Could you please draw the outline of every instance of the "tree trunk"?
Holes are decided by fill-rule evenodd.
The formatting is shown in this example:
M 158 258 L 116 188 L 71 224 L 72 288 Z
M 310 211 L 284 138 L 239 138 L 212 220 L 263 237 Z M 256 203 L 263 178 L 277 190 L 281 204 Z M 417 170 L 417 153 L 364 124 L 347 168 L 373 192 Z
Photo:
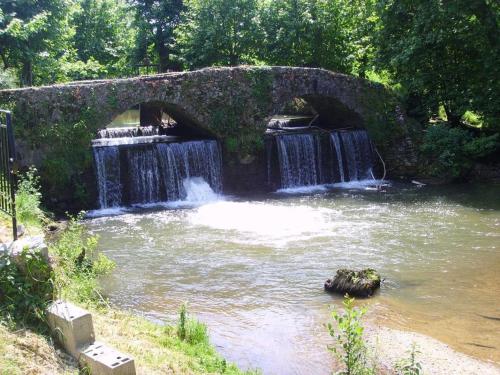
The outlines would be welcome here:
M 23 62 L 22 66 L 20 84 L 21 82 L 21 86 L 32 86 L 33 82 L 32 64 L 32 60 L 27 60 Z
M 455 127 L 459 127 L 461 124 L 461 116 L 454 112 L 455 111 L 450 110 L 449 106 L 444 106 L 445 111 L 448 122 L 451 126 Z
M 164 72 L 168 71 L 169 65 L 170 56 L 169 51 L 166 45 L 165 37 L 161 25 L 157 25 L 155 41 L 155 45 L 159 58 L 159 71 Z

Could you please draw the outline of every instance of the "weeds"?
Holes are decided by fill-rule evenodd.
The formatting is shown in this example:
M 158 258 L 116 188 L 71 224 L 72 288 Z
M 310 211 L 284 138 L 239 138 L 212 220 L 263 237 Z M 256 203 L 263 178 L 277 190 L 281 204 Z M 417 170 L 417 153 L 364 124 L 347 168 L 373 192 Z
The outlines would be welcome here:
M 16 210 L 18 221 L 27 227 L 41 228 L 46 216 L 41 207 L 40 179 L 35 168 L 31 167 L 27 172 L 20 177 L 17 188 L 16 197 Z
M 98 236 L 87 236 L 84 227 L 80 222 L 81 216 L 71 218 L 67 228 L 58 241 L 49 248 L 50 253 L 55 256 L 57 264 L 55 271 L 55 285 L 58 298 L 63 298 L 88 305 L 103 305 L 105 301 L 101 294 L 101 288 L 98 282 L 98 278 L 110 273 L 116 265 L 104 255 L 96 251 L 98 240 Z
M 337 344 L 329 348 L 345 366 L 345 370 L 337 373 L 344 375 L 370 375 L 375 374 L 374 368 L 367 365 L 367 349 L 363 337 L 364 330 L 361 319 L 366 312 L 364 308 L 361 309 L 354 307 L 354 298 L 350 298 L 346 295 L 343 302 L 344 310 L 342 313 L 335 310 L 332 312 L 332 316 L 336 323 L 336 328 L 330 323 L 327 324 L 328 331 L 335 340 Z
M 26 248 L 22 252 L 18 258 L 18 263 L 14 262 L 11 257 L 6 254 L 0 255 L 0 320 L 12 327 L 18 324 L 25 325 L 38 325 L 44 321 L 45 309 L 52 297 L 53 289 L 53 273 L 51 268 L 40 253 Z
M 179 319 L 177 327 L 177 334 L 180 339 L 190 344 L 208 344 L 209 340 L 207 329 L 206 325 L 193 318 L 189 318 L 187 310 L 187 304 L 185 303 L 181 305 L 179 315 Z
M 413 344 L 411 349 L 409 352 L 409 357 L 402 359 L 396 363 L 395 368 L 397 375 L 422 375 L 423 373 L 422 365 L 416 360 L 416 356 L 420 353 L 417 349 L 415 344 Z

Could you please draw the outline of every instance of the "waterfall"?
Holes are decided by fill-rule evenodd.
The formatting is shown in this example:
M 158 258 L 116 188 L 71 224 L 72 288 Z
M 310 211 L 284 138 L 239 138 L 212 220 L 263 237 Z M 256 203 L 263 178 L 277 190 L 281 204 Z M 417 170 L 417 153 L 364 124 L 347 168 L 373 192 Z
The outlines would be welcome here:
M 137 145 L 131 144 L 123 144 L 119 146 L 94 147 L 94 153 L 99 193 L 99 203 L 101 208 L 114 207 L 125 204 L 139 204 L 186 199 L 188 195 L 187 186 L 191 188 L 202 185 L 200 180 L 204 180 L 215 193 L 221 193 L 222 189 L 221 168 L 221 155 L 217 141 L 210 140 L 170 143 L 154 143 Z M 186 185 L 186 179 L 191 181 L 190 185 Z
M 126 138 L 144 136 L 150 136 L 159 135 L 160 133 L 159 127 L 155 126 L 145 126 L 141 127 L 133 127 L 111 128 L 103 129 L 98 131 L 98 137 L 96 137 L 100 139 L 115 138 Z
M 273 136 L 276 141 L 282 189 L 296 188 L 341 182 L 358 181 L 372 179 L 373 157 L 373 150 L 370 138 L 365 130 L 356 129 L 356 130 L 315 133 L 280 134 Z M 271 161 L 270 150 L 268 150 L 268 183 L 270 183 L 270 165 Z M 332 147 L 325 147 L 329 142 Z
M 217 193 L 222 192 L 221 171 L 221 159 L 219 147 L 216 141 L 191 141 L 190 142 L 163 144 L 158 144 L 157 147 L 159 160 L 162 167 L 163 183 L 166 189 L 166 196 L 167 200 L 174 200 L 185 199 L 187 194 L 183 180 L 192 177 L 202 177 L 211 187 Z
M 318 143 L 317 136 L 313 134 L 289 134 L 287 135 L 280 135 L 276 136 L 281 176 L 281 184 L 282 188 L 289 188 L 301 186 L 308 186 L 320 184 L 318 177 L 317 169 L 319 169 L 320 154 L 318 151 Z
M 373 153 L 372 144 L 367 132 L 364 130 L 354 130 L 350 131 L 331 132 L 331 141 L 336 153 L 340 178 L 340 182 L 349 181 L 363 180 L 372 178 L 373 159 Z M 347 171 L 347 179 L 345 173 Z
M 158 202 L 161 200 L 160 189 L 160 172 L 156 147 L 148 148 L 139 147 L 137 148 L 131 148 L 127 150 L 127 158 L 129 170 L 130 187 L 129 190 L 131 203 L 143 203 Z
M 120 205 L 122 197 L 121 194 L 121 187 L 120 166 L 119 151 L 118 147 L 96 147 L 93 149 L 94 153 L 99 196 L 99 203 L 101 208 L 116 207 Z
M 345 182 L 344 171 L 342 153 L 340 146 L 340 138 L 338 132 L 332 132 L 331 134 L 331 138 L 336 154 L 338 165 L 339 174 L 340 178 L 340 182 Z

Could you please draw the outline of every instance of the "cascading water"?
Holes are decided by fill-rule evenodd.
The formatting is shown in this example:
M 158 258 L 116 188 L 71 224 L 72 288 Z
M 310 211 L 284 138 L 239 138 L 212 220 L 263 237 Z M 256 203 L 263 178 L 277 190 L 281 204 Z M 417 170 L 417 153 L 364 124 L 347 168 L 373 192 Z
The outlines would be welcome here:
M 362 129 L 343 131 L 331 131 L 328 138 L 328 132 L 316 133 L 278 134 L 274 136 L 276 140 L 281 182 L 281 188 L 285 189 L 343 182 L 367 180 L 373 179 L 372 171 L 373 165 L 373 153 L 372 144 L 367 132 Z M 268 149 L 268 181 L 270 181 L 270 153 Z M 331 147 L 324 146 L 330 142 Z
M 372 144 L 367 132 L 364 130 L 354 130 L 352 131 L 333 132 L 331 135 L 331 140 L 336 152 L 338 162 L 338 166 L 341 182 L 346 182 L 344 166 L 346 169 L 348 177 L 348 181 L 364 180 L 373 178 L 372 170 L 373 168 L 373 153 Z M 343 156 L 340 145 L 341 141 L 343 146 Z
M 206 181 L 207 186 L 217 194 L 222 191 L 221 172 L 221 157 L 219 147 L 216 140 L 189 141 L 174 143 L 153 143 L 137 144 L 137 137 L 129 143 L 118 146 L 94 146 L 94 154 L 99 193 L 99 203 L 101 208 L 116 207 L 125 204 L 138 204 L 153 203 L 163 201 L 173 201 L 185 199 L 188 195 L 187 187 L 198 187 L 202 185 L 200 181 Z M 200 178 L 194 184 L 191 178 Z M 190 185 L 186 185 L 186 180 L 191 181 Z
M 120 165 L 119 149 L 115 146 L 110 147 L 94 147 L 94 157 L 95 161 L 99 195 L 99 204 L 101 208 L 116 207 L 120 205 L 122 199 L 121 188 Z
M 276 136 L 281 176 L 281 184 L 282 188 L 291 188 L 299 186 L 308 186 L 320 184 L 319 175 L 317 171 L 320 164 L 319 160 L 320 154 L 318 151 L 318 143 L 317 136 L 313 134 L 289 134 L 285 135 L 280 135 Z
M 117 138 L 124 138 L 144 136 L 150 136 L 159 135 L 160 133 L 159 127 L 155 126 L 143 126 L 139 127 L 129 127 L 115 128 L 103 129 L 98 131 L 98 139 Z
M 338 169 L 339 172 L 340 182 L 345 182 L 343 160 L 342 154 L 340 146 L 340 140 L 339 133 L 337 132 L 332 132 L 331 135 L 331 140 L 336 153 Z

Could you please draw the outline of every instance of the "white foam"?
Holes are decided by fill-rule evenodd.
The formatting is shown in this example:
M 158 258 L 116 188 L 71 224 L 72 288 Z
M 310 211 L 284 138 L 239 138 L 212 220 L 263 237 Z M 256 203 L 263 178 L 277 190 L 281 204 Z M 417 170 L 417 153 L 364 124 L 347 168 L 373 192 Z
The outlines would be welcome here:
M 200 207 L 189 215 L 188 219 L 191 224 L 204 226 L 216 229 L 252 233 L 264 237 L 291 240 L 310 235 L 317 235 L 328 230 L 331 224 L 330 216 L 332 212 L 328 210 L 317 209 L 305 206 L 291 206 L 244 202 L 231 202 L 227 201 L 208 204 Z
M 359 180 L 346 182 L 342 182 L 336 183 L 329 185 L 333 188 L 352 189 L 356 189 L 369 190 L 378 186 L 382 185 L 386 186 L 390 186 L 390 182 L 384 180 L 365 179 L 367 180 Z
M 96 218 L 106 216 L 112 216 L 121 215 L 130 212 L 130 209 L 126 207 L 110 207 L 112 208 L 108 208 L 93 210 L 90 211 L 85 214 L 85 217 L 90 218 Z
M 329 189 L 328 185 L 324 184 L 326 185 L 317 185 L 303 186 L 287 188 L 277 190 L 277 193 L 294 194 L 309 194 L 311 193 L 327 191 Z
M 220 195 L 216 194 L 207 182 L 201 177 L 191 177 L 183 180 L 183 186 L 186 191 L 187 195 L 185 201 L 195 203 L 207 203 L 216 201 L 220 200 Z

